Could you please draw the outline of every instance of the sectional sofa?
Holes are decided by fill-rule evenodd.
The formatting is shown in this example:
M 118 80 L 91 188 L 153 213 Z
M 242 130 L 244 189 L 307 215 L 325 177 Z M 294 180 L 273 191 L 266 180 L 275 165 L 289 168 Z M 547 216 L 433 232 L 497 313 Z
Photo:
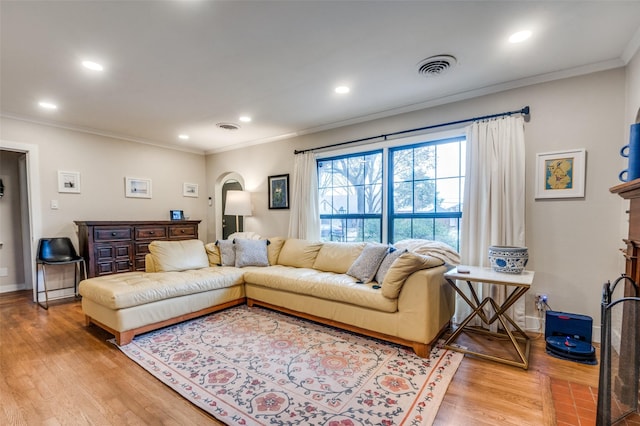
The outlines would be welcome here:
M 448 325 L 454 310 L 454 293 L 442 276 L 457 259 L 457 254 L 446 246 L 419 240 L 406 240 L 391 248 L 377 244 L 320 242 L 275 237 L 257 240 L 235 239 L 205 245 L 199 240 L 151 242 L 146 260 L 146 272 L 132 272 L 82 280 L 79 287 L 86 324 L 94 324 L 114 334 L 117 344 L 126 345 L 135 335 L 239 304 L 258 305 L 410 347 L 420 356 L 427 357 L 431 345 Z

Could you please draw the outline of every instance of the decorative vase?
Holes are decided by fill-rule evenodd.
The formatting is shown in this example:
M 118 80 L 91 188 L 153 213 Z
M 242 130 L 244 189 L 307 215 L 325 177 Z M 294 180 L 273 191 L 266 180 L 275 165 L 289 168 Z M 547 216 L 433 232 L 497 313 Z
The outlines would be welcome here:
M 494 271 L 499 272 L 515 274 L 520 274 L 524 269 L 528 261 L 528 247 L 502 246 L 490 246 L 489 248 L 488 255 L 491 266 Z

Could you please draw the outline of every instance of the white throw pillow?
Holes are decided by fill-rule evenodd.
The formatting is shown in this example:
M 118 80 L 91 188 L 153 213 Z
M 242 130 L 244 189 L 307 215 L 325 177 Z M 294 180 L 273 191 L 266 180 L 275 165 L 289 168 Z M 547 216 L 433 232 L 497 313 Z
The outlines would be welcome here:
M 377 271 L 375 276 L 375 280 L 378 284 L 382 285 L 385 276 L 393 263 L 399 256 L 408 251 L 405 249 L 400 250 L 390 245 L 389 251 L 381 263 Z
M 217 240 L 216 243 L 220 251 L 221 262 L 221 266 L 235 266 L 235 248 L 232 240 L 226 239 L 228 240 Z

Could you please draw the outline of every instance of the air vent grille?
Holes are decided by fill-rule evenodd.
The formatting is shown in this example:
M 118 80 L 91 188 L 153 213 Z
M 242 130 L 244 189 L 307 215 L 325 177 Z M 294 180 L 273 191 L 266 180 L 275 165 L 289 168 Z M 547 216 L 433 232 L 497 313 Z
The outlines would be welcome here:
M 241 127 L 240 126 L 234 123 L 222 122 L 224 123 L 217 123 L 216 126 L 221 129 L 226 130 L 232 131 L 237 130 Z
M 436 76 L 441 75 L 449 71 L 457 62 L 456 58 L 450 55 L 437 55 L 425 59 L 418 64 L 418 70 L 419 74 L 430 77 L 431 76 Z

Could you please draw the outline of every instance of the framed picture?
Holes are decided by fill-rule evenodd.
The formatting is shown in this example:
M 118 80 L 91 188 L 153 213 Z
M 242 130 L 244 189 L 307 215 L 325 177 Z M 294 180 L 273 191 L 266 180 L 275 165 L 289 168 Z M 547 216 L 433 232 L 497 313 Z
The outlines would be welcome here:
M 584 198 L 585 194 L 585 165 L 586 153 L 585 149 L 569 150 L 536 154 L 535 199 L 563 198 Z
M 73 171 L 58 171 L 58 193 L 81 193 L 80 182 L 80 173 Z
M 188 197 L 193 197 L 197 198 L 198 196 L 198 184 L 190 183 L 183 183 L 183 196 Z
M 140 178 L 125 177 L 125 196 L 131 198 L 152 198 L 152 182 L 150 179 Z
M 183 210 L 170 210 L 170 219 L 173 220 L 184 220 L 184 215 Z
M 268 176 L 269 200 L 269 209 L 289 209 L 289 174 L 285 174 L 281 175 Z

